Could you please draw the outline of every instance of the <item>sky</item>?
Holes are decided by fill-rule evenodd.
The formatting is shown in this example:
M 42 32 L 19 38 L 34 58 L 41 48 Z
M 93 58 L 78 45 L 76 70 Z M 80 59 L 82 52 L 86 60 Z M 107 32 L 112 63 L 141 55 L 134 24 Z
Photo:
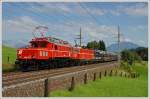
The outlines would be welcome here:
M 31 2 L 8 2 L 10 3 L 4 2 L 2 6 L 2 40 L 14 42 L 26 42 L 30 41 L 33 37 L 33 33 L 35 29 L 35 27 L 40 26 L 48 26 L 48 31 L 44 34 L 47 36 L 51 36 L 65 40 L 73 44 L 75 39 L 79 37 L 76 36 L 80 33 L 80 27 L 82 32 L 82 44 L 86 45 L 89 41 L 98 40 L 104 40 L 106 47 L 117 42 L 118 26 L 120 27 L 120 31 L 121 35 L 120 39 L 123 43 L 123 41 L 130 42 L 146 47 L 148 46 L 148 4 L 144 2 L 107 2 L 108 3 L 102 2 L 56 2 L 37 2 L 39 3 Z M 79 43 L 79 41 L 76 42 Z

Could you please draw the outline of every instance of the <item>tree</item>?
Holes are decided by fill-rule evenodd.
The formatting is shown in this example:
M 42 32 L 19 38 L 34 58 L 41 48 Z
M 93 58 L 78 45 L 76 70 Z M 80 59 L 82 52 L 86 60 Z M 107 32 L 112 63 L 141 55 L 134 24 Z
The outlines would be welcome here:
M 106 49 L 105 44 L 103 40 L 101 40 L 97 41 L 99 42 L 95 41 L 88 42 L 87 47 L 88 48 L 92 49 L 96 49 L 106 51 Z
M 107 51 L 106 50 L 105 44 L 103 40 L 100 40 L 99 43 L 99 50 Z
M 98 49 L 99 45 L 98 45 L 97 41 L 90 41 L 92 42 L 88 42 L 87 47 L 87 48 L 94 49 Z
M 130 64 L 131 65 L 136 61 L 141 61 L 141 59 L 139 55 L 135 52 L 129 50 L 125 50 L 121 52 L 121 59 L 126 62 Z
M 132 49 L 140 56 L 142 60 L 147 61 L 148 61 L 148 48 L 140 47 L 139 47 L 135 49 Z

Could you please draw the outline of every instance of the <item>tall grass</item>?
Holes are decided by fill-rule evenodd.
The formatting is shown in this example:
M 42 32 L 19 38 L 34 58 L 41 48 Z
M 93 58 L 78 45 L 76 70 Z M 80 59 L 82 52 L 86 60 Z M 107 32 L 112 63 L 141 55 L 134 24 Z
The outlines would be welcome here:
M 76 89 L 71 92 L 67 90 L 61 90 L 55 91 L 51 93 L 50 92 L 50 96 L 91 96 L 96 97 L 94 96 L 107 97 L 126 97 L 133 97 L 131 96 L 138 97 L 147 97 L 148 95 L 148 74 L 147 63 L 142 64 L 140 63 L 136 63 L 134 67 L 133 65 L 133 69 L 137 72 L 140 73 L 140 77 L 136 78 L 132 79 L 134 78 L 117 77 L 106 77 L 98 80 L 94 82 L 90 82 L 86 85 L 79 85 L 74 88 Z
M 9 47 L 5 46 L 2 46 L 2 71 L 5 72 L 15 71 L 16 69 L 14 63 L 15 65 L 16 55 L 16 49 L 14 48 Z M 9 58 L 9 63 L 8 60 L 8 56 Z

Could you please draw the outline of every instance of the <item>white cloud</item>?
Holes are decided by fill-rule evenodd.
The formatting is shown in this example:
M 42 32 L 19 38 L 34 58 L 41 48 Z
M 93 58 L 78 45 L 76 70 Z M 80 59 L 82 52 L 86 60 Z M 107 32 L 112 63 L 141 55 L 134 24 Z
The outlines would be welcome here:
M 31 32 L 33 29 L 35 27 L 41 24 L 35 21 L 31 18 L 28 16 L 22 16 L 24 17 L 20 17 L 13 20 L 4 20 L 3 23 L 3 30 L 7 32 L 7 31 L 11 32 L 15 32 L 20 33 L 18 32 L 23 33 L 21 32 L 26 33 Z
M 36 3 L 36 4 L 29 4 L 29 8 L 26 9 L 29 11 L 31 11 L 37 13 L 46 13 L 44 14 L 56 13 L 54 14 L 58 13 L 66 15 L 71 14 L 75 14 L 83 16 L 87 16 L 89 13 L 89 12 L 93 14 L 93 15 L 97 15 L 100 16 L 105 14 L 106 12 L 106 10 L 98 8 L 91 7 L 91 8 L 81 6 L 79 3 L 71 3 L 73 4 L 69 3 Z M 38 4 L 38 6 L 36 5 L 37 4 Z
M 121 36 L 120 38 L 120 42 L 134 42 L 129 38 Z
M 51 13 L 70 13 L 71 11 L 71 9 L 67 6 L 62 3 L 37 3 L 35 4 L 29 4 L 29 8 L 26 9 L 29 11 L 31 11 L 41 13 L 48 13 L 46 14 Z
M 121 14 L 120 11 L 116 10 L 111 10 L 109 11 L 112 15 L 119 16 Z
M 140 33 L 138 32 L 144 33 L 142 32 L 148 31 L 148 29 L 146 25 L 139 25 L 132 27 L 128 27 L 128 31 L 129 30 L 135 33 L 137 32 Z
M 99 15 L 99 16 L 103 15 L 107 13 L 107 11 L 99 8 L 87 8 L 88 11 L 94 15 Z M 89 14 L 88 12 L 87 14 Z
M 85 44 L 90 41 L 95 40 L 100 40 L 109 41 L 117 40 L 117 38 L 114 38 L 114 36 L 117 37 L 117 27 L 115 26 L 102 25 L 98 25 L 93 23 L 86 24 L 80 21 L 80 22 L 73 21 L 72 24 L 73 26 L 66 25 L 67 23 L 67 22 L 63 24 L 57 24 L 59 23 L 53 24 L 48 22 L 43 24 L 46 24 L 49 28 L 49 36 L 54 36 L 70 42 L 73 43 L 75 38 L 76 38 L 76 35 L 79 34 L 79 30 L 81 26 L 82 28 L 83 40 L 84 44 Z M 21 37 L 19 39 L 25 38 L 26 39 L 30 39 L 25 37 L 24 35 L 29 35 L 31 39 L 32 37 L 32 33 L 35 27 L 39 25 L 41 25 L 41 23 L 32 18 L 28 16 L 24 16 L 22 17 L 18 17 L 17 19 L 9 20 L 4 20 L 3 23 L 3 33 L 5 37 L 10 36 L 11 39 L 11 37 L 10 35 Z M 121 42 L 135 42 L 129 38 L 121 36 Z M 136 26 L 140 29 L 144 29 L 143 27 L 139 25 L 140 26 Z M 139 44 L 144 44 L 144 41 L 141 41 L 140 39 Z
M 24 17 L 19 17 L 15 19 L 9 20 L 3 20 L 3 35 L 5 39 L 8 35 L 13 35 L 15 38 L 15 36 L 21 39 L 21 38 L 25 38 L 25 35 L 28 35 L 29 38 L 29 35 L 32 39 L 32 33 L 35 27 L 41 25 L 45 24 L 45 25 L 49 27 L 49 35 L 52 36 L 56 36 L 65 40 L 70 40 L 71 37 L 72 41 L 75 41 L 73 40 L 79 32 L 80 27 L 82 27 L 82 31 L 84 36 L 89 36 L 89 39 L 87 40 L 94 40 L 98 39 L 99 40 L 110 39 L 115 35 L 117 30 L 115 26 L 99 25 L 96 24 L 91 22 L 90 24 L 85 23 L 81 21 L 80 22 L 72 21 L 72 26 L 66 24 L 68 23 L 66 21 L 64 24 L 60 24 L 58 23 L 54 24 L 49 22 L 43 23 L 41 23 L 32 18 L 28 16 L 22 16 Z M 83 41 L 86 42 L 87 44 L 87 41 Z M 27 39 L 29 39 L 28 37 Z
M 126 8 L 123 10 L 126 14 L 130 15 L 139 16 L 147 16 L 148 14 L 148 10 L 147 5 L 143 4 L 136 4 L 135 6 L 131 6 Z
M 4 40 L 9 40 L 9 39 L 13 40 L 11 39 L 15 40 L 20 39 L 18 40 L 23 39 L 27 39 L 27 40 L 31 38 L 32 38 L 33 34 L 32 36 L 32 33 L 36 26 L 41 25 L 40 23 L 32 19 L 32 18 L 28 16 L 24 16 L 22 17 L 18 17 L 15 19 L 3 20 L 2 26 L 3 30 L 2 28 L 3 34 L 2 32 L 3 36 L 2 34 Z
M 128 5 L 124 6 L 125 5 L 120 6 L 119 6 L 115 9 L 108 11 L 112 14 L 118 16 L 124 13 L 131 16 L 148 16 L 148 8 L 146 4 L 144 3 L 137 3 L 137 4 L 130 6 L 126 6 Z
M 145 45 L 145 41 L 141 40 L 139 40 L 139 44 L 141 45 Z

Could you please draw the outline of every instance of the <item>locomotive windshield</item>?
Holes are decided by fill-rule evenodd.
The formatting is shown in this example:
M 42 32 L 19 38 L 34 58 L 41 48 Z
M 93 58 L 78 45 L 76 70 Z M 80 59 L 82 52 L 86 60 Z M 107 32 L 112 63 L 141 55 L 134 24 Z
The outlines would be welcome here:
M 66 45 L 66 44 L 70 44 L 66 41 L 65 41 L 55 38 L 50 38 L 49 41 L 54 43 Z
M 34 48 L 45 48 L 47 46 L 47 42 L 43 41 L 37 41 L 35 42 L 29 42 L 31 43 L 31 47 Z

